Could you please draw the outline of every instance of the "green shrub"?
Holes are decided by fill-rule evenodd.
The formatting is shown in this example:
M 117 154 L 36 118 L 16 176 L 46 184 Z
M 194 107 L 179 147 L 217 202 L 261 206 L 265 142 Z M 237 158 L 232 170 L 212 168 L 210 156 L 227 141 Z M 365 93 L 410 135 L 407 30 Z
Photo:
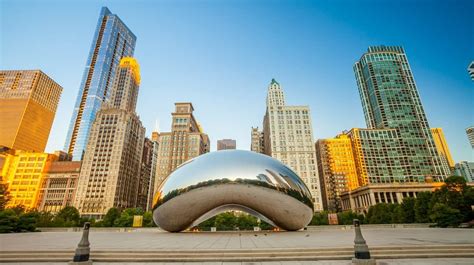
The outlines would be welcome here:
M 156 225 L 153 220 L 153 213 L 150 211 L 148 211 L 143 214 L 143 227 L 156 227 Z
M 75 207 L 71 206 L 67 206 L 61 210 L 57 213 L 53 219 L 53 226 L 60 227 L 75 227 L 80 225 L 80 216 L 79 212 Z
M 341 225 L 352 225 L 354 219 L 357 219 L 361 222 L 359 223 L 364 223 L 365 219 L 365 216 L 361 214 L 358 214 L 350 210 L 342 212 L 341 212 L 337 214 L 338 216 L 338 223 Z
M 310 223 L 310 225 L 316 225 L 314 226 L 323 225 L 327 225 L 329 224 L 328 217 L 328 212 L 326 211 L 320 211 L 322 212 L 314 213 L 314 214 Z
M 114 207 L 109 209 L 101 222 L 101 226 L 106 227 L 110 227 L 114 226 L 115 220 L 116 220 L 120 217 L 121 213 L 120 212 L 117 208 Z
M 0 233 L 5 233 L 16 232 L 17 230 L 17 226 L 19 219 L 17 215 L 14 211 L 10 209 L 5 209 L 7 210 L 0 211 Z
M 431 207 L 432 193 L 430 192 L 421 192 L 417 194 L 417 198 L 416 198 L 414 207 L 415 217 L 415 222 L 420 223 L 429 223 L 430 219 L 429 215 Z
M 124 210 L 123 210 L 119 218 L 115 219 L 114 224 L 114 226 L 119 227 L 132 227 L 133 223 L 133 219 L 135 215 L 143 215 L 144 213 L 144 211 L 140 208 L 129 208 Z
M 416 202 L 415 198 L 414 198 L 406 197 L 408 198 L 404 198 L 402 204 L 400 205 L 401 209 L 402 219 L 403 219 L 403 223 L 414 223 L 415 221 L 415 202 Z
M 218 230 L 225 230 L 223 231 L 230 230 L 234 230 L 236 226 L 237 221 L 233 213 L 229 212 L 225 212 L 216 216 L 215 222 L 215 226 L 217 229 Z
M 39 214 L 36 212 L 28 212 L 20 215 L 18 221 L 17 228 L 17 232 L 21 232 L 25 231 L 32 232 L 36 231 L 37 226 L 37 222 Z
M 432 221 L 437 223 L 437 226 L 442 227 L 457 227 L 460 223 L 462 219 L 462 215 L 458 209 L 454 209 L 442 203 L 436 203 L 433 208 L 430 217 Z
M 236 217 L 236 226 L 241 230 L 253 230 L 253 228 L 258 226 L 258 219 L 255 217 L 251 215 L 247 214 L 240 214 L 240 215 Z

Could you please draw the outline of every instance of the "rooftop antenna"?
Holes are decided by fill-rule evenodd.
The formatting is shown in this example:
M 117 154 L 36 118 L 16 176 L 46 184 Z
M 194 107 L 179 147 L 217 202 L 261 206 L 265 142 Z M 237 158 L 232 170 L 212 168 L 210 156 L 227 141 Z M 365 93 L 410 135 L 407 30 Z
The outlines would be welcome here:
M 158 132 L 160 132 L 159 129 L 159 119 L 156 119 L 155 121 L 155 125 L 154 132 L 160 133 Z

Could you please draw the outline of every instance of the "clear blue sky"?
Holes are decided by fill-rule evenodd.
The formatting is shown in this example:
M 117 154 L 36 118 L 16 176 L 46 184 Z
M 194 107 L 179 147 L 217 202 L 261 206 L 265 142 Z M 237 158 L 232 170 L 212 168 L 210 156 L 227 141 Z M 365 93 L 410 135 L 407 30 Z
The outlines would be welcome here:
M 141 64 L 142 81 L 137 110 L 150 136 L 156 119 L 160 120 L 160 131 L 169 131 L 174 101 L 192 101 L 195 107 L 195 115 L 211 138 L 213 151 L 219 138 L 236 138 L 238 149 L 250 149 L 250 126 L 261 126 L 265 108 L 266 89 L 272 77 L 283 86 L 288 104 L 311 106 L 315 138 L 328 138 L 353 127 L 366 127 L 352 67 L 370 45 L 402 45 L 406 50 L 429 122 L 430 126 L 443 128 L 455 160 L 474 160 L 464 129 L 474 123 L 474 82 L 470 80 L 466 68 L 474 58 L 473 1 L 246 1 L 42 1 L 0 0 L 1 18 L 0 69 L 41 69 L 61 85 L 64 89 L 46 151 L 62 149 L 101 6 L 108 6 L 111 11 L 119 15 L 137 37 L 135 56 Z

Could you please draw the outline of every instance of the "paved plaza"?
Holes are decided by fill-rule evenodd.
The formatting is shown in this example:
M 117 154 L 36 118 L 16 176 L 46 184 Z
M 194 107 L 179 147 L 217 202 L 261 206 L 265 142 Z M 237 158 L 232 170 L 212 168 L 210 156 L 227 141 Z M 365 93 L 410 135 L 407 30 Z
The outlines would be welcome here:
M 140 229 L 128 232 L 114 230 L 92 229 L 90 235 L 91 258 L 95 260 L 94 264 L 102 265 L 139 264 L 183 264 L 196 265 L 200 264 L 229 265 L 292 265 L 325 264 L 336 265 L 349 264 L 353 253 L 354 230 L 346 227 L 337 228 L 328 227 L 295 232 L 198 232 L 170 233 L 155 229 Z M 368 245 L 380 265 L 405 264 L 474 264 L 474 229 L 408 228 L 385 228 L 366 226 L 361 229 Z M 0 234 L 0 261 L 9 262 L 3 264 L 64 264 L 72 257 L 82 232 L 38 232 L 34 233 Z
M 281 248 L 353 247 L 354 229 L 325 229 L 308 231 L 288 232 L 229 232 L 169 233 L 156 230 L 139 230 L 135 232 L 96 232 L 92 229 L 90 233 L 91 250 L 151 250 L 210 249 L 258 249 Z M 436 245 L 461 244 L 474 244 L 474 229 L 411 228 L 377 228 L 363 227 L 362 231 L 369 247 L 378 246 Z M 35 233 L 0 234 L 0 247 L 2 251 L 29 250 L 74 250 L 81 237 L 81 232 L 39 232 Z

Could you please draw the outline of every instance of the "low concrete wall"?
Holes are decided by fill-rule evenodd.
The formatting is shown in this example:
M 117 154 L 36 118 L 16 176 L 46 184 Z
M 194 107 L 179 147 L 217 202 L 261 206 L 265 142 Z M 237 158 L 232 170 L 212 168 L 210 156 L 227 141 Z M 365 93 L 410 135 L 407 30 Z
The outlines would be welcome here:
M 428 228 L 435 225 L 435 223 L 418 223 L 414 224 L 367 224 L 361 225 L 361 227 L 370 228 Z M 307 230 L 321 230 L 336 229 L 340 229 L 344 230 L 349 229 L 353 229 L 353 225 L 322 225 L 320 226 L 309 226 L 308 225 Z
M 91 227 L 91 231 L 98 232 L 167 232 L 157 227 L 137 228 L 129 227 Z M 421 224 L 371 224 L 361 225 L 361 227 L 366 228 L 386 228 L 384 229 L 393 228 L 428 228 L 435 223 L 423 223 Z M 353 225 L 322 225 L 320 226 L 308 226 L 306 230 L 312 231 L 317 230 L 329 230 L 333 229 L 340 230 L 348 230 L 353 229 Z M 37 228 L 42 232 L 78 232 L 82 231 L 82 227 L 45 227 L 41 228 Z M 237 231 L 240 232 L 246 232 L 244 231 Z M 232 232 L 231 230 L 226 232 Z M 253 230 L 248 232 L 254 232 Z
M 124 227 L 91 227 L 90 230 L 94 232 L 164 232 L 166 231 L 159 229 L 161 228 L 153 227 L 142 228 Z M 41 231 L 42 232 L 78 232 L 82 231 L 82 227 L 43 227 L 37 229 Z

